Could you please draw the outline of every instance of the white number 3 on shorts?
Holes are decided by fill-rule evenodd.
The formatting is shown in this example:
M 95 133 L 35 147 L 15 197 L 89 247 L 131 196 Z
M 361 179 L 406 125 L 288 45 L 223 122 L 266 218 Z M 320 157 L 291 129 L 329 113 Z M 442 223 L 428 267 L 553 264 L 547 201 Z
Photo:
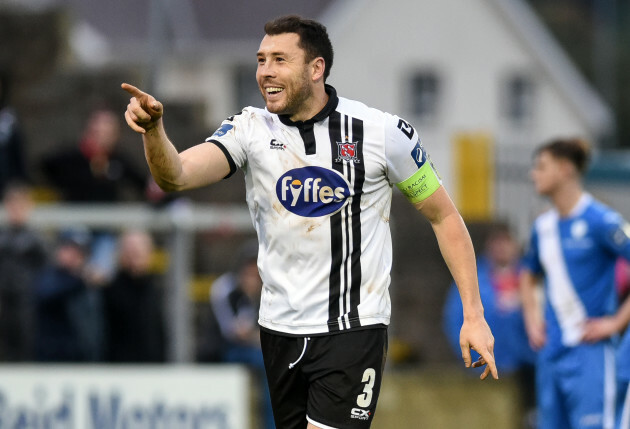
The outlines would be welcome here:
M 375 382 L 375 378 L 376 374 L 374 368 L 368 368 L 363 372 L 362 382 L 366 383 L 363 390 L 362 394 L 358 395 L 357 400 L 357 405 L 362 408 L 366 408 L 369 407 L 372 399 L 373 392 L 372 388 L 373 388 Z

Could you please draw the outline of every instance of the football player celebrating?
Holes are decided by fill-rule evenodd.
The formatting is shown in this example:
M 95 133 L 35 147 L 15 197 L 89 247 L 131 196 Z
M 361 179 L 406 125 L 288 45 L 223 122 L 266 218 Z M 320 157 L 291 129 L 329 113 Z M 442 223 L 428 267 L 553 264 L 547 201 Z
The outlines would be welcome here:
M 267 108 L 246 107 L 241 113 L 227 119 L 206 142 L 179 153 L 167 137 L 162 121 L 163 106 L 155 98 L 128 84 L 122 85 L 132 96 L 125 115 L 129 127 L 142 134 L 146 158 L 156 182 L 165 190 L 178 191 L 212 184 L 230 176 L 238 167 L 245 172 L 248 204 L 259 240 L 258 265 L 263 283 L 259 318 L 261 341 L 277 428 L 369 428 L 379 394 L 387 347 L 387 328 L 390 318 L 389 284 L 392 261 L 391 239 L 388 219 L 394 183 L 432 224 L 445 260 L 460 290 L 464 315 L 460 342 L 466 367 L 487 365 L 481 377 L 498 377 L 493 354 L 494 339 L 485 320 L 477 283 L 474 252 L 467 228 L 443 186 L 416 132 L 407 121 L 337 95 L 336 89 L 325 83 L 333 63 L 333 49 L 324 25 L 295 16 L 284 16 L 267 23 L 257 55 L 257 81 Z M 470 348 L 480 353 L 480 361 L 471 363 Z

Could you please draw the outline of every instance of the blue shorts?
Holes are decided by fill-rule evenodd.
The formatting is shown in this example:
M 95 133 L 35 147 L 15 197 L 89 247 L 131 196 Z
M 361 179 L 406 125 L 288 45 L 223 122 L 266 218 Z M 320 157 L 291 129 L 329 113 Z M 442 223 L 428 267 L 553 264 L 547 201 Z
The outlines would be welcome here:
M 617 401 L 618 405 L 617 418 L 618 419 L 616 427 L 619 429 L 630 429 L 630 384 L 624 380 L 619 383 L 619 400 Z
M 610 429 L 614 428 L 616 387 L 614 349 L 607 341 L 594 344 L 582 344 L 575 347 L 566 348 L 559 354 L 550 358 L 543 353 L 539 353 L 536 376 L 538 411 L 538 429 Z

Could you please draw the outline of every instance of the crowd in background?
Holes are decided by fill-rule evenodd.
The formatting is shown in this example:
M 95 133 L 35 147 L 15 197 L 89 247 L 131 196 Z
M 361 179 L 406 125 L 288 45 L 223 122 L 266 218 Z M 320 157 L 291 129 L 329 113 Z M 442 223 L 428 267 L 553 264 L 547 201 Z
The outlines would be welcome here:
M 149 230 L 89 228 L 79 225 L 51 232 L 36 230 L 29 225 L 29 217 L 35 205 L 33 178 L 26 166 L 24 141 L 17 115 L 8 102 L 9 78 L 0 71 L 0 194 L 6 217 L 4 225 L 0 225 L 0 362 L 81 363 L 158 363 L 167 361 L 166 298 L 164 273 L 155 267 L 156 242 Z M 170 196 L 161 191 L 154 181 L 119 150 L 121 115 L 106 106 L 98 105 L 89 113 L 76 141 L 53 146 L 34 165 L 57 201 L 75 204 L 110 203 L 125 201 L 143 202 L 159 207 L 170 202 Z M 260 404 L 265 428 L 272 429 L 274 425 L 260 348 L 257 314 L 262 284 L 256 265 L 257 247 L 256 243 L 245 243 L 236 256 L 234 266 L 214 282 L 206 297 L 211 308 L 210 323 L 202 326 L 205 346 L 198 344 L 197 357 L 198 361 L 239 363 L 251 366 L 256 381 L 261 387 Z
M 95 230 L 79 225 L 50 234 L 32 229 L 27 221 L 34 205 L 32 175 L 26 168 L 24 139 L 16 113 L 9 104 L 10 76 L 0 72 L 0 192 L 7 217 L 6 224 L 0 229 L 0 361 L 77 362 L 159 362 L 164 360 L 164 322 L 162 314 L 161 286 L 150 268 L 154 240 L 147 231 L 120 231 Z M 131 198 L 154 201 L 163 197 L 141 173 L 117 149 L 120 132 L 120 121 L 115 111 L 99 106 L 90 113 L 77 141 L 71 146 L 52 147 L 39 163 L 39 169 L 59 200 L 72 203 L 115 202 L 123 200 L 125 193 L 131 193 Z
M 8 103 L 9 77 L 0 72 L 0 193 L 7 221 L 0 229 L 0 362 L 77 362 L 156 363 L 166 361 L 164 278 L 151 267 L 156 243 L 147 230 L 123 230 L 89 229 L 79 225 L 56 232 L 52 237 L 29 227 L 28 218 L 34 205 L 31 178 L 24 161 L 24 143 L 17 116 Z M 120 114 L 100 105 L 90 113 L 76 142 L 51 149 L 37 164 L 42 175 L 61 201 L 72 203 L 114 203 L 125 200 L 145 201 L 152 204 L 168 202 L 170 197 L 160 190 L 150 176 L 145 176 L 116 148 L 120 137 Z M 519 282 L 523 252 L 507 226 L 502 225 L 489 230 L 477 263 L 480 292 L 487 320 L 496 339 L 496 363 L 502 374 L 514 374 L 520 384 L 524 408 L 533 411 L 536 407 L 534 377 L 537 357 L 524 324 Z M 257 316 L 262 284 L 256 265 L 257 243 L 246 243 L 235 257 L 234 266 L 215 281 L 208 293 L 214 330 L 208 329 L 206 340 L 212 345 L 197 355 L 201 361 L 241 363 L 248 365 L 258 377 L 263 389 L 262 401 L 268 429 L 274 426 L 265 385 Z M 443 324 L 445 333 L 455 353 L 459 355 L 459 332 L 463 316 L 457 288 L 453 283 L 446 297 Z M 630 289 L 630 267 L 620 259 L 615 276 L 619 300 L 623 301 Z
M 13 181 L 5 189 L 3 204 L 7 214 L 7 225 L 0 230 L 0 361 L 16 362 L 164 362 L 164 320 L 162 312 L 162 287 L 151 269 L 151 257 L 154 244 L 150 233 L 140 230 L 127 230 L 115 235 L 115 245 L 108 265 L 114 267 L 110 276 L 104 277 L 101 270 L 91 265 L 95 233 L 84 227 L 77 226 L 59 231 L 52 237 L 30 228 L 27 222 L 29 212 L 33 205 L 28 186 Z
M 39 231 L 29 226 L 29 216 L 36 203 L 33 197 L 34 188 L 23 164 L 23 141 L 15 113 L 5 105 L 0 111 L 0 161 L 12 160 L 0 163 L 0 194 L 7 221 L 0 228 L 0 361 L 83 362 L 164 362 L 166 349 L 164 275 L 151 265 L 155 254 L 155 239 L 148 230 L 111 230 L 78 225 L 57 231 Z M 50 187 L 61 201 L 71 203 L 114 203 L 122 201 L 142 201 L 152 204 L 169 202 L 169 196 L 162 192 L 150 177 L 144 177 L 132 163 L 116 150 L 120 133 L 120 118 L 111 110 L 98 106 L 89 116 L 76 144 L 52 148 L 38 164 Z M 198 350 L 198 359 L 202 361 L 221 361 L 250 363 L 260 370 L 257 317 L 258 299 L 262 286 L 255 262 L 257 247 L 250 244 L 241 251 L 233 270 L 220 278 L 208 299 L 212 306 L 212 324 L 220 327 L 215 331 L 209 328 L 206 340 L 212 351 Z

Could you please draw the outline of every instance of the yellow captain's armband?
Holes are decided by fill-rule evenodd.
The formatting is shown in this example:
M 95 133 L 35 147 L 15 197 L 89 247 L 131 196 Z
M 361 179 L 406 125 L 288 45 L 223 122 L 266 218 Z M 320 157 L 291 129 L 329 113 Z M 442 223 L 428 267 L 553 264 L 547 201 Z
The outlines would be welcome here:
M 399 188 L 399 189 L 411 203 L 417 203 L 423 201 L 434 193 L 441 185 L 440 181 L 430 164 L 430 162 L 427 162 L 410 177 L 404 181 L 395 185 Z

